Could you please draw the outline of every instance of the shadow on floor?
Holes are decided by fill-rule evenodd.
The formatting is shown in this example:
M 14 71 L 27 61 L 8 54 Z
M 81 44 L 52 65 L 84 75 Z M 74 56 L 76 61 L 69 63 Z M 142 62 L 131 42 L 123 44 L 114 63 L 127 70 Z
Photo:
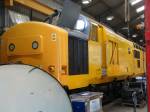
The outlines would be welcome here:
M 133 109 L 133 107 L 131 106 L 126 106 L 121 104 L 121 100 L 117 100 L 117 101 L 111 103 L 104 106 L 103 107 L 103 111 L 106 112 L 134 112 Z M 147 112 L 147 106 L 143 107 L 145 108 L 141 108 L 137 107 L 137 112 Z

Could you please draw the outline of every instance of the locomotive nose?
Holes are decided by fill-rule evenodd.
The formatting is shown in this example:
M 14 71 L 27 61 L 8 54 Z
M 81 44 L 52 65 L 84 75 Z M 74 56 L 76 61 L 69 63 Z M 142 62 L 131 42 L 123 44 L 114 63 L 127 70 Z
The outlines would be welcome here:
M 43 49 L 42 48 L 42 36 L 32 36 L 34 37 L 29 38 L 31 37 L 27 38 L 28 37 L 24 38 L 16 38 L 18 37 L 11 39 L 9 39 L 7 43 L 7 54 L 10 56 L 19 56 L 28 55 L 41 54 Z
M 42 42 L 42 36 L 40 35 L 41 36 L 36 36 L 28 37 L 20 38 L 18 37 L 9 39 L 7 43 L 7 51 L 8 57 L 7 55 L 9 63 L 25 64 L 29 64 L 31 61 L 31 59 L 35 60 L 39 60 L 37 59 L 42 55 L 43 49 L 42 44 L 43 40 Z

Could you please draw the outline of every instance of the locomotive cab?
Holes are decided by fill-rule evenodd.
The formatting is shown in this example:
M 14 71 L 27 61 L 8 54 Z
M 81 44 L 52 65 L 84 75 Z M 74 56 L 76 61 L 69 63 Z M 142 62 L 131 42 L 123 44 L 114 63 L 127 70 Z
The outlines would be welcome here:
M 60 66 L 64 69 L 66 70 L 67 64 L 67 58 L 66 54 L 67 50 L 67 41 L 68 33 L 64 30 L 58 27 L 50 25 L 44 23 L 34 22 L 29 22 L 27 23 L 19 24 L 10 29 L 10 30 L 3 35 L 2 40 L 2 47 L 0 48 L 4 49 L 0 52 L 2 52 L 1 61 L 3 63 L 8 63 L 6 62 L 13 63 L 17 63 L 32 64 L 43 69 L 44 69 L 49 72 L 53 72 L 52 73 L 57 79 L 57 75 L 61 70 L 55 68 L 60 68 Z M 65 57 L 62 62 L 61 57 Z M 62 48 L 63 52 L 59 50 L 61 50 Z M 68 71 L 64 71 L 62 72 L 66 72 Z M 61 66 L 60 64 L 61 62 Z
M 74 29 L 63 28 L 56 26 L 40 22 L 30 22 L 19 24 L 11 28 L 2 36 L 1 43 L 1 59 L 0 57 L 2 63 L 19 63 L 30 64 L 41 68 L 47 71 L 55 77 L 63 86 L 67 86 L 70 90 L 84 87 L 88 87 L 89 85 L 93 85 L 111 82 L 115 80 L 124 80 L 130 77 L 136 76 L 140 74 L 141 76 L 144 72 L 144 69 L 133 69 L 136 64 L 137 60 L 138 59 L 134 58 L 132 50 L 134 50 L 133 43 L 123 38 L 114 32 L 104 26 L 89 19 L 83 16 L 80 16 L 76 24 Z
M 2 38 L 1 51 L 1 63 L 19 63 L 30 64 L 41 68 L 47 71 L 53 75 L 59 81 L 65 86 L 66 86 L 70 89 L 78 88 L 87 86 L 94 80 L 99 81 L 101 77 L 101 48 L 99 39 L 97 34 L 97 40 L 95 41 L 89 38 L 92 35 L 94 38 L 94 34 L 90 34 L 91 26 L 90 22 L 84 17 L 80 16 L 74 29 L 73 30 L 62 28 L 52 25 L 44 23 L 38 22 L 30 22 L 19 24 L 11 28 L 4 34 Z M 97 27 L 96 32 L 98 34 L 98 25 Z M 77 80 L 81 80 L 78 84 Z

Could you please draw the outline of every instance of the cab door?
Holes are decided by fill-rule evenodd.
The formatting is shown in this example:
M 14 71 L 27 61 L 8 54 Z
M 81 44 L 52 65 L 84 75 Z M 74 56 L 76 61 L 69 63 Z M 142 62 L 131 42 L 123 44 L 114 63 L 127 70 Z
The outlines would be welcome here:
M 101 71 L 102 55 L 102 50 L 100 40 L 101 42 L 101 32 L 102 34 L 101 26 L 100 28 L 97 24 L 93 23 L 91 25 L 90 39 L 89 42 L 89 71 L 93 78 L 94 77 L 101 77 Z

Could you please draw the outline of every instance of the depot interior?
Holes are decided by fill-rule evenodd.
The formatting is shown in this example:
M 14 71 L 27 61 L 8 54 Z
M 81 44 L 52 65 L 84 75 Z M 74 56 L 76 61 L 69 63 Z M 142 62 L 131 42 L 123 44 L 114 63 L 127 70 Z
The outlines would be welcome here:
M 144 0 L 35 0 L 0 0 L 0 72 L 0 87 L 3 92 L 0 94 L 1 102 L 0 111 L 7 112 L 57 112 L 133 112 L 147 112 L 147 97 L 146 68 L 145 19 L 144 13 L 145 9 Z M 33 77 L 27 77 L 30 73 L 34 74 Z M 29 71 L 27 70 L 33 68 Z

